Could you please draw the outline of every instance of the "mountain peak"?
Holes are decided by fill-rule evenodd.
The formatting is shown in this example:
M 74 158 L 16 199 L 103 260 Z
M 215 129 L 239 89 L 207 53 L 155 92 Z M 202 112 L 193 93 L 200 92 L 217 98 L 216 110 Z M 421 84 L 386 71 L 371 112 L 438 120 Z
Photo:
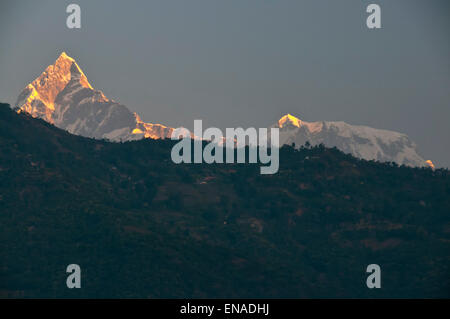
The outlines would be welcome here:
M 52 114 L 55 110 L 55 100 L 60 92 L 70 83 L 74 83 L 84 88 L 93 89 L 89 83 L 85 75 L 74 59 L 69 56 L 63 51 L 56 60 L 54 64 L 50 65 L 32 82 L 26 86 L 19 96 L 16 103 L 16 107 L 31 114 L 32 116 L 42 118 L 53 124 Z
M 60 60 L 69 60 L 74 62 L 75 61 L 72 57 L 68 56 L 66 52 L 64 51 L 62 51 L 62 52 L 59 56 L 57 60 L 57 61 Z
M 71 57 L 64 51 L 59 55 L 59 56 L 53 65 L 53 69 L 57 72 L 61 72 L 69 76 L 74 79 L 79 78 L 80 83 L 83 87 L 93 89 L 93 88 L 88 81 L 87 78 L 75 60 Z
M 280 119 L 278 122 L 278 126 L 281 128 L 283 128 L 283 126 L 290 125 L 297 127 L 300 127 L 302 123 L 302 121 L 296 117 L 288 113 L 282 117 Z
M 415 143 L 410 140 L 408 136 L 397 132 L 372 128 L 367 126 L 353 125 L 343 122 L 323 121 L 309 122 L 303 121 L 290 114 L 285 114 L 273 127 L 281 128 L 279 145 L 303 145 L 307 142 L 311 145 L 318 145 L 322 144 L 330 148 L 335 147 L 346 153 L 349 153 L 358 158 L 383 162 L 393 162 L 410 166 L 428 166 L 433 168 L 433 163 L 429 160 L 426 164 L 424 159 L 418 154 Z
M 140 138 L 166 138 L 170 136 L 173 129 L 159 124 L 144 123 L 137 114 L 133 115 L 127 107 L 107 98 L 101 91 L 93 89 L 84 73 L 73 58 L 63 50 L 53 64 L 48 66 L 41 75 L 23 89 L 18 98 L 16 104 L 17 112 L 25 112 L 42 119 L 74 134 L 96 138 L 105 138 L 116 141 L 125 140 L 132 140 Z

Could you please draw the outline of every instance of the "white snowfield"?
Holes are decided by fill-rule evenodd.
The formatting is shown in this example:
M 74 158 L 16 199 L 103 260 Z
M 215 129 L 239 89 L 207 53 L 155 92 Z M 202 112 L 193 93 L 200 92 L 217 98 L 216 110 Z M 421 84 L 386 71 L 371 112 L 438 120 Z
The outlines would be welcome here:
M 101 91 L 96 90 L 91 86 L 83 72 L 74 59 L 63 52 L 58 58 L 53 65 L 48 66 L 44 72 L 31 83 L 26 86 L 20 94 L 15 105 L 19 112 L 26 112 L 35 117 L 41 118 L 53 124 L 74 134 L 94 138 L 104 138 L 114 141 L 126 141 L 144 138 L 170 138 L 174 129 L 160 124 L 144 123 L 137 114 L 132 112 L 125 106 L 105 97 Z M 282 117 L 273 127 L 280 127 L 280 145 L 294 143 L 298 147 L 308 142 L 312 145 L 323 144 L 328 147 L 335 147 L 358 158 L 403 164 L 410 166 L 433 166 L 430 160 L 426 162 L 417 152 L 415 144 L 404 134 L 362 126 L 350 125 L 344 122 L 305 122 L 289 114 Z
M 383 162 L 394 162 L 410 166 L 427 166 L 426 162 L 417 152 L 415 143 L 409 139 L 407 135 L 393 131 L 377 129 L 365 126 L 355 125 L 351 125 L 341 121 L 335 122 L 326 121 L 314 122 L 309 122 L 303 121 L 287 113 L 272 127 L 278 127 L 280 130 L 280 145 L 286 144 L 291 145 L 293 142 L 298 147 L 308 142 L 313 145 L 323 144 L 328 147 L 335 147 L 346 153 L 352 154 L 356 157 L 368 160 L 375 160 Z

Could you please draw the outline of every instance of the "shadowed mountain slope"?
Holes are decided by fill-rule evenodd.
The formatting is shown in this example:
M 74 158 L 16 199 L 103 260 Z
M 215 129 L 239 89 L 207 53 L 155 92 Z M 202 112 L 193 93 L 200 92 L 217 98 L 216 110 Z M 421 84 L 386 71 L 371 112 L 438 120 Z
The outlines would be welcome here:
M 42 120 L 14 112 L 2 103 L 0 111 L 0 296 L 5 297 L 100 297 L 185 298 L 214 297 L 228 298 L 259 297 L 271 298 L 328 297 L 411 297 L 415 298 L 450 297 L 450 178 L 448 170 L 408 167 L 364 161 L 338 151 L 320 146 L 296 149 L 285 146 L 280 151 L 280 171 L 273 175 L 260 175 L 258 164 L 174 165 L 169 154 L 174 141 L 147 139 L 123 143 L 113 143 L 72 135 Z M 66 267 L 74 262 L 82 268 L 82 289 L 66 289 Z M 368 289 L 366 267 L 374 262 L 382 268 L 382 289 Z

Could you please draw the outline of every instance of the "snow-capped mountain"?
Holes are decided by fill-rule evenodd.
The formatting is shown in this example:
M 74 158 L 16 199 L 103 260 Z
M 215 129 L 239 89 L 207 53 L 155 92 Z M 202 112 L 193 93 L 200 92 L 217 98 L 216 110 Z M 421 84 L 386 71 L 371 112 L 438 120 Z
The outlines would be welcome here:
M 94 89 L 90 84 L 75 60 L 63 52 L 58 58 L 53 65 L 48 66 L 42 74 L 31 83 L 26 86 L 20 94 L 15 106 L 19 112 L 23 111 L 29 113 L 34 117 L 42 118 L 58 127 L 77 135 L 95 138 L 106 138 L 114 141 L 127 140 L 133 140 L 143 138 L 169 138 L 173 129 L 160 124 L 152 124 L 143 122 L 137 114 L 132 112 L 125 106 L 105 97 L 102 92 Z
M 303 121 L 287 113 L 273 127 L 278 127 L 280 130 L 280 145 L 294 143 L 297 147 L 303 145 L 307 142 L 313 145 L 323 144 L 328 147 L 335 147 L 346 153 L 349 153 L 356 157 L 368 160 L 375 160 L 383 162 L 394 162 L 411 166 L 424 166 L 428 165 L 433 167 L 431 161 L 425 161 L 417 152 L 415 144 L 407 135 L 393 131 L 377 129 L 365 126 L 351 125 L 341 121 L 337 122 L 322 121 L 318 122 L 309 122 Z
M 105 97 L 102 92 L 94 89 L 90 84 L 75 60 L 63 52 L 53 64 L 49 66 L 39 77 L 25 87 L 19 96 L 15 106 L 18 112 L 28 112 L 34 117 L 40 118 L 74 134 L 94 138 L 104 138 L 114 141 L 124 141 L 145 138 L 169 138 L 174 129 L 160 124 L 144 123 L 137 114 L 132 112 L 125 106 Z M 394 162 L 411 166 L 427 166 L 434 167 L 431 161 L 426 161 L 417 153 L 416 146 L 407 135 L 392 131 L 376 129 L 365 126 L 350 125 L 344 122 L 305 122 L 287 113 L 273 127 L 280 128 L 280 145 L 295 143 L 297 147 L 308 142 L 312 145 L 323 144 L 328 147 L 336 147 L 340 150 L 360 158 L 385 162 Z

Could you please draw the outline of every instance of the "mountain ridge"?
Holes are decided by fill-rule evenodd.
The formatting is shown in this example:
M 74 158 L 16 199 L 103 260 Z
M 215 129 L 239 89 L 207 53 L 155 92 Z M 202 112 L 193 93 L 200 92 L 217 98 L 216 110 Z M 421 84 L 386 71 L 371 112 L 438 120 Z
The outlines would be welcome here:
M 143 138 L 169 138 L 173 129 L 160 124 L 144 123 L 137 114 L 132 112 L 125 106 L 107 98 L 102 92 L 93 88 L 76 61 L 63 51 L 53 64 L 47 67 L 43 73 L 32 82 L 25 87 L 19 95 L 15 107 L 20 112 L 26 112 L 35 117 L 41 118 L 71 133 L 87 137 L 100 138 L 106 138 L 113 141 L 132 140 Z
M 272 126 L 280 129 L 280 145 L 288 144 L 303 145 L 307 142 L 312 145 L 316 145 L 323 144 L 327 147 L 336 147 L 342 151 L 351 154 L 356 157 L 368 160 L 376 160 L 382 162 L 394 162 L 410 166 L 427 166 L 434 167 L 430 160 L 426 161 L 418 154 L 416 144 L 405 134 L 390 130 L 379 129 L 361 125 L 352 125 L 342 121 L 322 121 L 310 122 L 304 121 L 288 113 L 280 119 L 277 123 Z
M 24 88 L 18 97 L 15 107 L 20 112 L 26 112 L 35 117 L 41 118 L 73 134 L 100 139 L 105 138 L 112 141 L 125 141 L 146 138 L 158 139 L 165 138 L 170 138 L 174 128 L 163 125 L 144 122 L 137 113 L 131 112 L 126 106 L 109 99 L 100 91 L 93 88 L 76 61 L 63 51 L 53 65 L 48 66 L 42 74 Z M 367 126 L 351 125 L 344 122 L 323 121 L 311 122 L 304 121 L 290 114 L 282 116 L 272 127 L 280 128 L 280 145 L 290 144 L 303 145 L 307 142 L 313 145 L 323 144 L 328 147 L 336 147 L 346 153 L 368 160 L 375 160 L 383 162 L 393 162 L 410 166 L 434 166 L 430 160 L 426 161 L 418 154 L 416 145 L 407 135 L 392 131 L 376 129 Z

